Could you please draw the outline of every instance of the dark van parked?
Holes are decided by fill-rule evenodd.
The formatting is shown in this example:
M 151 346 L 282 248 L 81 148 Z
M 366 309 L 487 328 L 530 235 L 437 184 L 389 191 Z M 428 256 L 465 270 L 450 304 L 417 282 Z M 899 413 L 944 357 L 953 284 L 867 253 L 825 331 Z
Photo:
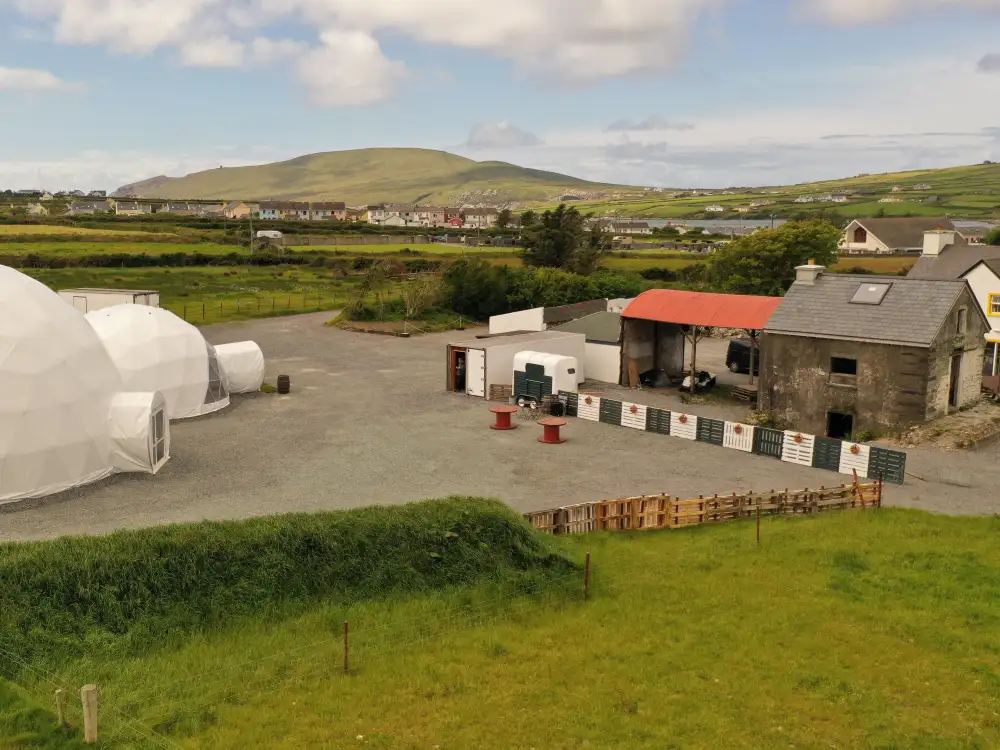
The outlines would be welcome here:
M 735 373 L 749 373 L 750 365 L 751 342 L 747 339 L 730 340 L 727 355 L 726 364 L 729 370 Z M 759 375 L 760 357 L 759 347 L 755 346 L 753 349 L 754 367 L 754 375 Z

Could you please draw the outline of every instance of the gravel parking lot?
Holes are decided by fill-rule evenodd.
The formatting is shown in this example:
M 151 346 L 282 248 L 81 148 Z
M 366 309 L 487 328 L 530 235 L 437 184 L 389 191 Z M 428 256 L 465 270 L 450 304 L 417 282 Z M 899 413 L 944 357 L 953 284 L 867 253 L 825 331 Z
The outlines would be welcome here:
M 0 540 L 43 538 L 66 534 L 95 534 L 157 524 L 396 503 L 454 494 L 499 497 L 521 511 L 632 494 L 667 492 L 679 496 L 839 483 L 838 475 L 696 443 L 580 420 L 569 420 L 566 445 L 548 446 L 535 441 L 542 428 L 527 421 L 509 434 L 487 429 L 493 418 L 485 401 L 445 392 L 445 343 L 469 336 L 469 332 L 401 339 L 344 332 L 322 326 L 330 312 L 219 325 L 204 330 L 213 344 L 252 339 L 259 343 L 268 359 L 269 380 L 282 373 L 292 376 L 291 395 L 261 394 L 234 398 L 234 405 L 222 413 L 172 425 L 172 459 L 157 477 L 122 475 L 93 486 L 0 513 Z M 1000 448 L 969 454 L 911 451 L 908 470 L 916 476 L 903 487 L 887 487 L 886 502 L 954 513 L 1000 513 Z M 675 395 L 608 388 L 639 402 L 667 406 L 680 404 Z M 739 407 L 706 405 L 686 408 L 707 416 L 740 418 Z M 706 369 L 723 372 L 716 359 L 724 358 L 725 344 L 704 349 Z

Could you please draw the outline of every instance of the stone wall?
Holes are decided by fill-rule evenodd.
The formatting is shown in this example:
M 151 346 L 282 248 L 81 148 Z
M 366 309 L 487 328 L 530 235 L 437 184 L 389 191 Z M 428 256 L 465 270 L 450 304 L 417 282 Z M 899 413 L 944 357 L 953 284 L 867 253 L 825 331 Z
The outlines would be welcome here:
M 774 411 L 794 429 L 820 435 L 827 434 L 827 412 L 853 414 L 855 431 L 892 432 L 925 419 L 927 395 L 928 351 L 918 348 L 769 334 L 762 337 L 761 404 L 763 409 Z M 843 357 L 857 360 L 857 376 L 830 374 L 832 357 Z

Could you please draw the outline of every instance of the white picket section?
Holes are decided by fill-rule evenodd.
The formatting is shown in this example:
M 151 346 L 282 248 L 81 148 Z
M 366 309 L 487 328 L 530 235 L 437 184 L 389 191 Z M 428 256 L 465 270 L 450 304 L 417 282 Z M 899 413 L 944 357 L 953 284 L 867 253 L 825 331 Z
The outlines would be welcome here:
M 647 405 L 628 403 L 623 403 L 622 407 L 621 426 L 642 430 L 646 430 L 647 414 Z
M 845 442 L 842 447 L 839 468 L 839 472 L 844 474 L 853 475 L 853 470 L 856 470 L 859 478 L 864 478 L 868 476 L 868 472 L 870 456 L 870 446 Z M 856 453 L 852 452 L 852 449 L 857 449 Z
M 598 397 L 580 394 L 578 402 L 578 417 L 592 421 L 599 421 L 601 399 Z
M 815 443 L 815 436 L 785 430 L 783 444 L 782 461 L 808 466 L 812 466 L 812 462 Z
M 731 422 L 725 422 L 723 445 L 725 447 L 747 452 L 753 452 L 755 426 Z
M 697 440 L 697 430 L 698 418 L 694 415 L 671 412 L 671 436 L 691 440 Z

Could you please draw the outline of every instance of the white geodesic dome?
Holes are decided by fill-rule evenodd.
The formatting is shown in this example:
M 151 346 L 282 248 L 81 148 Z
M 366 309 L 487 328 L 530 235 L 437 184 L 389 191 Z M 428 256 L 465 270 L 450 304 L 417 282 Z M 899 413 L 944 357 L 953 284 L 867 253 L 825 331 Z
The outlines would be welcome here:
M 171 420 L 200 416 L 225 408 L 230 402 L 228 390 L 213 347 L 204 338 L 197 328 L 165 309 L 138 305 L 124 304 L 88 313 L 85 319 L 92 327 L 116 366 L 127 389 L 139 391 L 160 391 L 166 400 L 167 414 Z
M 118 411 L 112 401 L 123 392 L 122 379 L 98 337 L 82 315 L 44 285 L 6 266 L 0 265 L 0 503 L 44 496 L 102 479 L 120 469 L 114 455 L 121 442 L 112 433 Z M 116 432 L 133 442 L 151 434 L 151 423 L 136 427 L 121 426 Z M 140 454 L 131 469 L 154 473 L 167 457 L 154 462 L 151 450 L 147 464 L 143 467 Z M 157 394 L 145 394 L 152 404 Z

